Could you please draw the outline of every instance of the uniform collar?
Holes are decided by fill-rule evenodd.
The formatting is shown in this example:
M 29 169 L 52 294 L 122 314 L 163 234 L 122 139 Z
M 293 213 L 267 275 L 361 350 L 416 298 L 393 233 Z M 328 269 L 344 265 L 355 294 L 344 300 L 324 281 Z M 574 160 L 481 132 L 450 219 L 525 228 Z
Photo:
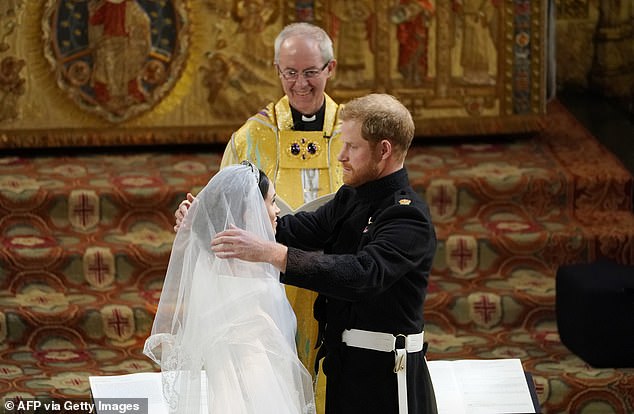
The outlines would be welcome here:
M 364 184 L 356 188 L 356 193 L 358 197 L 372 199 L 379 199 L 405 187 L 409 186 L 408 174 L 405 168 L 403 168 L 389 175 L 373 181 Z

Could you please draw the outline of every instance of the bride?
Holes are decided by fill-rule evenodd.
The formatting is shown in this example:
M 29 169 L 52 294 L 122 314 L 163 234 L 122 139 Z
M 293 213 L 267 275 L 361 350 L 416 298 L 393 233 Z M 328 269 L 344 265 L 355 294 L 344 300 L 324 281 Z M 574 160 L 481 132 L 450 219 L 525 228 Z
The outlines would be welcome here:
M 278 210 L 275 201 L 275 192 L 272 184 L 265 174 L 249 163 L 226 167 L 216 174 L 196 198 L 175 238 L 157 312 L 150 337 L 146 340 L 144 353 L 161 366 L 164 393 L 172 414 L 239 413 L 303 414 L 315 412 L 311 376 L 298 359 L 295 346 L 296 319 L 279 280 L 279 270 L 268 264 L 216 258 L 210 250 L 211 241 L 216 233 L 235 225 L 273 241 Z

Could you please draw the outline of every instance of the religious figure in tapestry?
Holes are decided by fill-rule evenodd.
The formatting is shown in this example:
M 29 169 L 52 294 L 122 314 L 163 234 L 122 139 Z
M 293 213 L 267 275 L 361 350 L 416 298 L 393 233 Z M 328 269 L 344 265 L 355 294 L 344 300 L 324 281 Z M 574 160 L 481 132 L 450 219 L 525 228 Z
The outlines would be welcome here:
M 217 117 L 225 119 L 245 119 L 249 117 L 255 112 L 261 109 L 263 102 L 273 101 L 275 95 L 267 95 L 266 90 L 278 86 L 272 80 L 251 69 L 234 56 L 230 56 L 222 51 L 216 51 L 207 53 L 207 64 L 200 67 L 202 74 L 202 83 L 207 89 L 207 99 L 210 113 Z
M 338 87 L 358 87 L 363 85 L 363 78 L 372 78 L 373 74 L 365 74 L 366 70 L 373 68 L 372 64 L 366 64 L 366 57 L 374 53 L 374 43 L 373 38 L 376 31 L 376 16 L 371 3 L 365 0 L 346 0 L 333 2 L 332 13 L 330 17 L 332 22 L 330 33 L 335 42 L 337 59 L 336 75 L 333 82 Z
M 418 86 L 428 80 L 429 57 L 428 52 L 430 39 L 429 32 L 435 9 L 433 4 L 428 0 L 399 0 L 399 4 L 391 9 L 390 16 L 392 22 L 397 25 L 397 38 L 399 46 L 398 61 L 398 69 L 404 79 L 405 83 L 411 86 Z
M 206 43 L 210 48 L 205 54 L 206 60 L 198 67 L 201 78 L 201 84 L 205 87 L 209 112 L 212 116 L 228 121 L 235 120 L 241 122 L 262 108 L 264 103 L 276 100 L 279 95 L 279 81 L 271 77 L 274 55 L 274 40 L 278 30 L 278 22 L 281 11 L 279 2 L 265 2 L 261 0 L 207 0 L 206 7 L 212 14 L 210 34 Z
M 466 84 L 477 85 L 493 85 L 497 82 L 494 76 L 496 67 L 497 46 L 498 14 L 501 4 L 500 0 L 453 0 L 452 6 L 457 20 L 456 26 L 460 28 L 458 32 L 460 39 L 460 64 L 462 68 L 462 79 Z
M 93 3 L 89 5 L 88 33 L 89 46 L 93 56 L 93 68 L 92 85 L 97 102 L 113 109 L 126 106 L 132 103 L 144 102 L 146 98 L 140 77 L 144 66 L 151 52 L 151 21 L 145 10 L 136 1 L 114 0 L 106 0 L 98 4 Z
M 98 114 L 112 122 L 121 122 L 147 111 L 160 101 L 172 87 L 180 75 L 187 50 L 187 18 L 184 4 L 179 0 L 166 1 L 138 0 L 48 0 L 43 27 L 45 41 L 45 55 L 56 71 L 58 84 L 82 108 Z
M 242 49 L 248 54 L 251 59 L 255 59 L 259 63 L 269 64 L 272 60 L 271 47 L 264 42 L 263 35 L 264 30 L 278 19 L 279 11 L 279 4 L 275 1 L 271 2 L 262 0 L 240 0 L 234 2 L 232 10 L 232 17 L 238 24 L 237 32 L 244 34 L 245 47 Z

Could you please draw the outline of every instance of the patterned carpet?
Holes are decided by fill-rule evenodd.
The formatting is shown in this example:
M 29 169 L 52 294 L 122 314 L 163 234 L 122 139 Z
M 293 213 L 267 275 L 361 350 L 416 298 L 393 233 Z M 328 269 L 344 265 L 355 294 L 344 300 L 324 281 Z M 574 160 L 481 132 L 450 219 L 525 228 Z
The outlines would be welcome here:
M 497 137 L 486 142 L 426 144 L 417 141 L 406 161 L 413 185 L 430 203 L 440 241 L 426 305 L 426 338 L 430 343 L 429 359 L 496 358 L 513 357 L 521 359 L 526 370 L 532 374 L 543 413 L 634 413 L 634 369 L 595 369 L 571 353 L 559 340 L 555 315 L 555 273 L 558 265 L 607 258 L 634 265 L 634 216 L 632 212 L 633 179 L 612 154 L 608 153 L 558 102 L 552 102 L 545 132 L 532 137 Z M 172 213 L 187 191 L 197 191 L 219 167 L 219 152 L 169 153 L 150 148 L 145 152 L 26 157 L 0 155 L 0 398 L 80 399 L 89 397 L 88 376 L 123 374 L 157 369 L 139 352 L 149 332 L 173 238 Z

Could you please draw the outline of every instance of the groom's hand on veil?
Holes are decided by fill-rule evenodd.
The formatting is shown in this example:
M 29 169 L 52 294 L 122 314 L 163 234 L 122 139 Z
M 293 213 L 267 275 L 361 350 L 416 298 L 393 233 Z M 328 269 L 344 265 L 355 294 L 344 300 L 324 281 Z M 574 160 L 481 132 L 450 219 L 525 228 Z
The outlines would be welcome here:
M 186 199 L 182 201 L 179 205 L 178 209 L 175 211 L 174 215 L 176 220 L 174 227 L 174 231 L 177 232 L 180 227 L 189 208 L 193 202 L 195 198 L 191 193 L 187 193 Z
M 211 249 L 217 257 L 225 259 L 234 258 L 252 262 L 264 262 L 272 264 L 283 272 L 286 267 L 287 247 L 273 241 L 264 240 L 252 233 L 232 225 L 228 229 L 218 233 L 211 242 Z

